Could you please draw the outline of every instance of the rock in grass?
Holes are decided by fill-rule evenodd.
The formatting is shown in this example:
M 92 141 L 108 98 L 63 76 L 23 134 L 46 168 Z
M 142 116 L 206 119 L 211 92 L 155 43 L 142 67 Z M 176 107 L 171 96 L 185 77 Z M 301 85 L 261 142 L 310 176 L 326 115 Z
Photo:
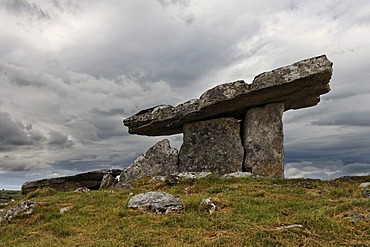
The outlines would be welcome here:
M 177 198 L 170 194 L 163 192 L 149 192 L 143 193 L 131 197 L 129 201 L 127 206 L 130 208 L 136 208 L 144 210 L 146 209 L 155 214 L 168 214 L 169 212 L 183 210 L 184 206 L 180 198 Z
M 91 190 L 85 187 L 79 187 L 81 188 L 76 188 L 78 189 L 74 190 L 74 192 L 81 193 L 85 193 L 90 191 Z
M 367 190 L 363 191 L 363 196 L 366 198 L 370 198 L 370 190 Z
M 33 211 L 33 207 L 36 206 L 37 203 L 33 201 L 27 200 L 16 206 L 7 211 L 7 213 L 2 217 L 0 217 L 0 222 L 4 220 L 8 220 L 9 221 L 15 216 L 22 212 L 24 212 L 27 214 L 31 214 Z
M 370 186 L 370 182 L 365 182 L 363 183 L 362 183 L 358 186 L 361 188 L 365 188 Z
M 252 173 L 248 172 L 233 172 L 235 173 L 230 173 L 222 175 L 221 177 L 224 178 L 228 179 L 233 178 L 251 177 L 252 175 Z
M 211 214 L 215 211 L 219 209 L 219 206 L 215 203 L 211 197 L 205 199 L 203 199 L 200 204 L 200 208 L 202 209 L 206 209 L 210 212 L 208 213 Z

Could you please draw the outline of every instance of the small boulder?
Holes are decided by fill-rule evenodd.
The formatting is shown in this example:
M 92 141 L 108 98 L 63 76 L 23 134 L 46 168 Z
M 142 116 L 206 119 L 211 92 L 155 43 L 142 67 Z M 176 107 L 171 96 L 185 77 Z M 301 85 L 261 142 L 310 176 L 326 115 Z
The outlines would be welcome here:
M 158 142 L 152 147 L 144 154 L 139 156 L 131 165 L 122 171 L 119 181 L 123 183 L 127 183 L 139 178 L 151 176 L 162 176 L 172 174 L 178 172 L 178 150 L 170 147 L 170 142 L 166 139 Z
M 144 210 L 145 209 L 155 214 L 167 214 L 172 211 L 176 211 L 183 210 L 184 206 L 180 198 L 177 198 L 170 194 L 163 192 L 148 192 L 146 193 L 142 193 L 131 197 L 129 201 L 127 206 L 130 208 L 136 208 Z
M 10 221 L 12 218 L 20 213 L 25 212 L 26 214 L 30 214 L 33 212 L 33 208 L 35 207 L 37 203 L 33 201 L 27 200 L 16 206 L 7 211 L 7 213 L 2 217 L 0 217 L 0 222 L 4 220 L 6 220 Z
M 210 196 L 209 198 L 203 199 L 200 204 L 200 208 L 203 209 L 204 209 L 208 210 L 209 214 L 211 214 L 215 211 L 219 209 L 219 206 L 217 205 L 216 204 Z

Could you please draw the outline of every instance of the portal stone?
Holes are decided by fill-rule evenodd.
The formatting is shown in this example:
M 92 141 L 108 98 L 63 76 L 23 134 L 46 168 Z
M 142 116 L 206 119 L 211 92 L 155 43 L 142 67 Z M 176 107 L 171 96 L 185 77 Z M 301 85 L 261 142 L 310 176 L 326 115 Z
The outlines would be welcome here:
M 284 111 L 284 103 L 275 103 L 273 104 L 269 104 L 262 107 L 256 107 L 248 109 L 244 121 L 244 143 L 245 153 L 244 170 L 251 172 L 253 175 L 257 175 L 263 177 L 284 177 L 284 160 L 283 137 L 283 130 L 282 115 Z
M 219 118 L 217 119 L 188 123 L 183 126 L 183 142 L 179 154 L 179 168 L 180 172 L 212 172 L 220 175 L 235 172 L 241 171 L 242 167 L 244 152 L 240 136 L 240 125 L 237 119 L 231 118 Z

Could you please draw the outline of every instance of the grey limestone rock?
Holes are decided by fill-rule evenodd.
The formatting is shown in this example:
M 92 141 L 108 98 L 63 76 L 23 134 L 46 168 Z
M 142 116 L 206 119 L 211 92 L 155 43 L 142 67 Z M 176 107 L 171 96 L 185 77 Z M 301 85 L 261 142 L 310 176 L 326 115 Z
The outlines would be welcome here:
M 152 147 L 144 154 L 139 156 L 131 165 L 122 171 L 119 181 L 122 183 L 127 183 L 132 181 L 138 178 L 149 176 L 163 176 L 179 172 L 178 171 L 178 152 L 176 148 L 171 148 L 169 140 L 165 139 L 158 142 Z
M 282 103 L 277 103 L 273 104 L 269 104 L 263 107 L 257 107 L 249 109 L 246 114 L 244 122 L 244 143 L 245 153 L 244 170 L 248 171 L 255 175 L 266 177 L 284 177 L 284 162 L 283 135 L 283 128 L 282 117 L 284 106 Z
M 32 212 L 33 208 L 35 207 L 37 203 L 33 201 L 28 200 L 21 203 L 7 211 L 7 213 L 2 217 L 0 217 L 0 222 L 4 220 L 6 220 L 10 221 L 12 218 L 20 213 L 24 212 L 27 214 L 33 213 Z
M 108 173 L 103 176 L 100 186 L 100 189 L 112 187 L 117 183 L 117 180 L 110 174 Z
M 172 211 L 176 211 L 183 210 L 184 206 L 180 198 L 177 198 L 170 194 L 163 192 L 149 192 L 140 194 L 131 197 L 127 205 L 130 208 L 136 208 L 144 210 L 148 210 L 153 213 L 158 214 L 167 214 Z
M 230 173 L 222 175 L 222 178 L 230 179 L 231 178 L 235 178 L 250 177 L 252 176 L 252 173 L 248 172 L 233 172 L 235 173 Z
M 363 188 L 370 187 L 370 182 L 365 182 L 363 183 L 362 183 L 358 186 L 361 188 Z
M 179 105 L 175 107 L 167 105 L 163 105 L 144 110 L 122 121 L 129 129 L 129 133 L 134 134 L 154 136 L 163 135 L 169 135 L 183 132 L 183 125 L 186 123 L 215 118 L 222 116 L 229 116 L 239 119 L 243 118 L 248 108 L 255 107 L 272 103 L 284 103 L 284 111 L 291 109 L 298 109 L 313 106 L 319 103 L 321 94 L 324 94 L 330 91 L 329 83 L 332 73 L 332 62 L 328 60 L 326 56 L 322 55 L 297 62 L 291 65 L 282 67 L 256 76 L 250 85 L 241 80 L 229 83 L 222 84 L 208 90 L 198 99 L 194 99 Z
M 240 125 L 237 119 L 231 118 L 220 118 L 204 121 L 196 122 L 185 124 L 183 129 L 184 133 L 183 138 L 183 142 L 179 154 L 179 168 L 180 172 L 210 172 L 222 175 L 223 174 L 241 171 L 242 169 L 243 158 L 244 152 L 240 137 Z
M 116 169 L 110 170 L 103 170 L 84 173 L 79 174 L 72 176 L 68 176 L 48 179 L 44 179 L 40 180 L 27 182 L 23 184 L 21 189 L 23 194 L 26 194 L 35 190 L 39 188 L 44 188 L 48 187 L 53 188 L 59 191 L 72 191 L 80 187 L 86 187 L 90 189 L 99 189 L 102 179 L 105 174 L 111 174 L 112 176 L 116 176 L 120 174 L 122 170 Z

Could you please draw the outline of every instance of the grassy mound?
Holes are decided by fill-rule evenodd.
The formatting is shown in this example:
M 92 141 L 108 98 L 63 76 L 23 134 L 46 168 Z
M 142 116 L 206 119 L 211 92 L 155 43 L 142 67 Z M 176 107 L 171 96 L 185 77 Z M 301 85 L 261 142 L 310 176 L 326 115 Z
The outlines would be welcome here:
M 331 181 L 296 179 L 289 180 L 277 179 L 258 179 L 250 178 L 224 179 L 212 175 L 194 182 L 169 186 L 161 182 L 149 182 L 149 179 L 142 179 L 135 182 L 132 190 L 103 190 L 80 194 L 73 192 L 59 192 L 47 189 L 34 191 L 25 198 L 38 202 L 31 215 L 18 215 L 10 221 L 0 222 L 0 246 L 370 246 L 370 218 L 354 216 L 370 216 L 370 199 L 363 197 L 363 188 L 358 188 L 361 182 L 370 181 L 370 177 L 347 178 Z M 185 205 L 185 211 L 163 215 L 154 215 L 148 212 L 126 208 L 131 193 L 137 194 L 148 191 L 164 191 L 181 198 Z M 220 209 L 211 214 L 199 205 L 202 199 L 212 197 Z M 8 204 L 8 208 L 18 204 L 21 200 Z M 60 214 L 60 209 L 69 207 L 68 211 Z

